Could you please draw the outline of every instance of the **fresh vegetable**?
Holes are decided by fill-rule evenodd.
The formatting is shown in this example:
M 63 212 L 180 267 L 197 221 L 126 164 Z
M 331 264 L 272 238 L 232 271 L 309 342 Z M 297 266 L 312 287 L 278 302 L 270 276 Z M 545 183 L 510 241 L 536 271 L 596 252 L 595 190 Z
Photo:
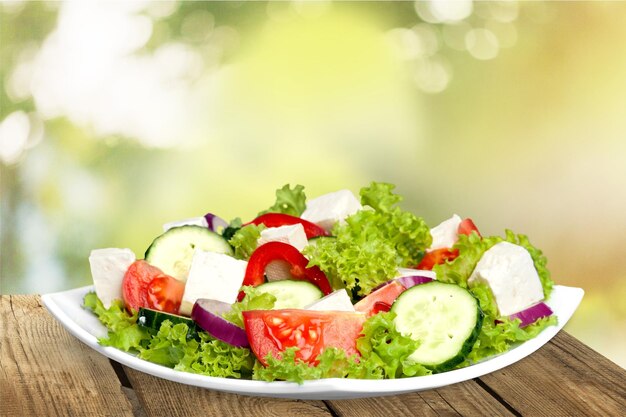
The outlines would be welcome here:
M 167 275 L 161 275 L 152 279 L 148 286 L 147 291 L 148 306 L 158 310 L 174 314 L 178 313 L 181 303 L 185 287 L 185 285 L 179 281 Z
M 329 234 L 322 228 L 315 224 L 295 216 L 279 213 L 266 213 L 252 220 L 249 224 L 262 225 L 266 227 L 278 227 L 288 225 L 300 224 L 303 226 L 307 239 L 322 236 L 326 236 Z
M 287 280 L 281 280 L 262 284 L 257 287 L 257 294 L 268 293 L 273 295 L 276 300 L 273 309 L 300 309 L 322 298 L 324 295 L 319 287 L 307 281 Z
M 222 315 L 230 310 L 230 304 L 215 300 L 199 299 L 194 305 L 191 314 L 191 318 L 204 330 L 217 339 L 236 347 L 248 347 L 249 345 L 245 332 L 239 327 L 223 318 Z
M 156 238 L 145 252 L 145 260 L 154 266 L 158 267 L 165 273 L 175 278 L 184 282 L 187 277 L 193 254 L 196 249 L 232 255 L 232 249 L 226 240 L 220 235 L 204 227 L 191 225 L 172 228 Z
M 544 303 L 541 302 L 526 309 L 509 316 L 509 318 L 513 320 L 518 319 L 521 321 L 520 326 L 522 328 L 534 323 L 539 319 L 550 316 L 553 314 L 552 310 Z
M 443 263 L 452 261 L 457 257 L 459 253 L 457 249 L 444 248 L 440 248 L 427 252 L 419 263 L 416 268 L 426 270 L 432 270 L 435 265 L 443 264 Z
M 207 223 L 209 230 L 214 232 L 219 233 L 223 232 L 229 225 L 225 220 L 212 213 L 208 213 L 204 215 L 204 217 Z
M 290 309 L 281 310 L 252 310 L 243 312 L 244 322 L 251 349 L 262 364 L 267 365 L 269 357 L 280 358 L 281 352 L 290 347 L 298 347 L 295 358 L 314 365 L 318 356 L 325 349 L 329 347 L 340 348 L 349 356 L 358 353 L 356 346 L 356 341 L 361 331 L 365 317 L 362 313 L 317 311 Z
M 325 274 L 317 266 L 307 267 L 309 261 L 294 247 L 285 243 L 279 242 L 268 242 L 255 250 L 249 260 L 243 283 L 244 286 L 257 286 L 261 284 L 265 281 L 265 269 L 269 263 L 278 260 L 287 262 L 290 266 L 290 272 L 293 278 L 308 281 L 318 286 L 324 295 L 330 294 L 332 289 Z
M 458 234 L 468 235 L 468 236 L 473 232 L 474 232 L 480 237 L 482 236 L 481 235 L 478 229 L 474 223 L 471 218 L 467 218 L 463 220 L 462 220 L 458 228 Z
M 195 322 L 191 319 L 187 317 L 168 313 L 147 308 L 141 307 L 138 312 L 137 320 L 137 324 L 145 328 L 154 333 L 158 332 L 162 324 L 167 320 L 174 324 L 185 323 L 188 327 L 188 337 L 192 338 L 197 336 L 197 331 Z
M 131 264 L 124 276 L 122 283 L 122 295 L 127 309 L 136 311 L 141 307 L 146 307 L 167 312 L 176 313 L 180 305 L 184 289 L 184 285 L 173 278 L 165 274 L 158 268 L 151 265 L 147 262 L 143 260 L 138 260 Z
M 390 306 L 402 292 L 403 292 L 407 289 L 397 281 L 393 280 L 374 291 L 362 299 L 354 305 L 355 310 L 366 314 L 368 317 L 382 310 L 386 309 L 385 305 Z
M 281 188 L 276 190 L 276 200 L 273 206 L 266 210 L 259 213 L 259 216 L 268 213 L 281 213 L 299 217 L 304 211 L 306 207 L 306 195 L 304 192 L 304 187 L 301 185 L 297 185 L 292 189 L 288 183 Z
M 412 287 L 400 295 L 390 310 L 396 314 L 395 322 L 397 330 L 420 343 L 419 347 L 409 356 L 411 360 L 437 372 L 446 371 L 463 362 L 472 349 L 480 331 L 483 317 L 478 300 L 467 290 L 455 285 L 436 282 L 432 282 Z

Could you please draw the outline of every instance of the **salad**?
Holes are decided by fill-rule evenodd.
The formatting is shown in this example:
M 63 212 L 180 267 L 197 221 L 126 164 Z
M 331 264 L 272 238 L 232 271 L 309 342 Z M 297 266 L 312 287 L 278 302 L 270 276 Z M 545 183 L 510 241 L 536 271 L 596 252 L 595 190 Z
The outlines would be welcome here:
M 557 318 L 543 301 L 549 297 L 553 285 L 543 254 L 523 236 L 506 229 L 504 236 L 482 236 L 472 219 L 454 216 L 431 228 L 419 217 L 398 207 L 402 199 L 391 184 L 374 182 L 360 190 L 359 198 L 346 189 L 307 200 L 303 185 L 286 185 L 276 191 L 276 203 L 245 223 L 239 218 L 228 222 L 213 214 L 164 224 L 164 232 L 152 241 L 141 260 L 129 249 L 110 248 L 93 250 L 89 258 L 95 291 L 84 296 L 84 307 L 93 312 L 109 331 L 98 343 L 136 354 L 139 358 L 182 371 L 218 377 L 295 382 L 323 378 L 385 379 L 429 375 L 463 367 L 504 352 L 516 344 L 531 339 L 548 326 L 557 324 Z

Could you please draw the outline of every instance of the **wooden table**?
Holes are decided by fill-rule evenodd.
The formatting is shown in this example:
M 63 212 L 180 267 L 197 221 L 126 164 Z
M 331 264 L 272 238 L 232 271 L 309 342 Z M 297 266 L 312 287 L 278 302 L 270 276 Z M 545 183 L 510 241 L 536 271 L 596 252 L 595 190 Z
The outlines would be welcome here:
M 5 416 L 222 416 L 380 416 L 387 417 L 408 415 L 421 416 L 446 415 L 477 416 L 626 416 L 626 371 L 564 332 L 560 332 L 552 341 L 530 356 L 515 364 L 483 377 L 438 389 L 395 396 L 333 401 L 304 401 L 243 396 L 196 388 L 160 379 L 110 361 L 73 337 L 59 325 L 42 305 L 39 296 L 0 296 L 0 415 Z

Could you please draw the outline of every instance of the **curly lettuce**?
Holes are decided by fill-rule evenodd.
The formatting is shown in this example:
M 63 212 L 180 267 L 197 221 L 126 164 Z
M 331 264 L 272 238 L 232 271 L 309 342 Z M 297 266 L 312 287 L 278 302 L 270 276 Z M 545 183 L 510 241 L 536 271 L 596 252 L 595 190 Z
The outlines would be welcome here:
M 333 288 L 346 288 L 359 296 L 364 296 L 377 286 L 395 276 L 397 268 L 416 265 L 422 257 L 425 250 L 431 244 L 432 238 L 424 220 L 396 206 L 403 198 L 393 193 L 394 185 L 374 182 L 368 187 L 363 188 L 360 193 L 362 204 L 367 207 L 350 216 L 342 223 L 337 223 L 332 230 L 333 238 L 318 238 L 316 244 L 305 247 L 305 253 L 310 259 L 309 266 L 317 265 L 324 271 L 331 281 Z
M 304 192 L 304 186 L 300 185 L 296 185 L 292 189 L 288 183 L 281 188 L 276 190 L 276 201 L 269 209 L 259 212 L 258 216 L 268 213 L 280 213 L 287 214 L 298 217 L 303 213 L 306 208 L 306 195 Z
M 250 310 L 270 310 L 274 308 L 276 297 L 268 292 L 259 292 L 258 287 L 248 286 L 243 286 L 242 290 L 245 294 L 243 299 L 231 305 L 231 310 L 222 315 L 225 319 L 244 329 L 244 325 L 242 312 Z
M 517 319 L 511 320 L 510 318 L 499 316 L 495 299 L 489 287 L 486 283 L 478 283 L 471 286 L 470 290 L 479 301 L 481 309 L 485 315 L 479 336 L 465 362 L 460 366 L 465 366 L 470 363 L 479 361 L 488 357 L 505 352 L 515 343 L 520 343 L 531 339 L 535 337 L 548 326 L 556 325 L 558 320 L 555 315 L 542 318 L 530 325 L 524 327 L 520 327 L 521 320 Z
M 248 260 L 257 247 L 257 242 L 260 237 L 261 231 L 265 229 L 264 225 L 249 224 L 236 230 L 232 236 L 228 241 L 234 250 L 234 257 L 243 260 Z
M 137 324 L 137 312 L 131 315 L 126 311 L 123 301 L 114 299 L 109 308 L 105 308 L 95 292 L 91 292 L 85 295 L 83 302 L 83 307 L 91 311 L 98 317 L 99 321 L 107 327 L 108 331 L 107 337 L 99 338 L 98 341 L 102 346 L 111 346 L 126 351 L 137 351 L 141 349 L 150 338 L 148 331 Z

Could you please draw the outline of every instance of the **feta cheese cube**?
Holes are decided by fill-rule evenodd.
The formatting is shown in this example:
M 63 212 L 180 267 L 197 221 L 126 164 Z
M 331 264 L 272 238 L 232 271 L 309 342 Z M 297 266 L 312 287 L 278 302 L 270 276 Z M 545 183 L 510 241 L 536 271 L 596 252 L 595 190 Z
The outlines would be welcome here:
M 340 289 L 329 294 L 305 307 L 306 310 L 325 311 L 347 311 L 354 312 L 355 310 L 347 291 L 344 289 Z
M 414 276 L 422 276 L 430 278 L 436 281 L 436 273 L 431 270 L 421 270 L 410 268 L 397 268 L 397 274 L 395 278 Z
M 528 251 L 524 247 L 507 242 L 500 242 L 485 252 L 467 281 L 470 285 L 476 282 L 484 282 L 489 286 L 494 296 L 499 312 L 503 316 L 508 316 L 532 306 L 544 298 L 543 289 L 532 259 Z
M 92 250 L 89 257 L 90 268 L 95 288 L 96 294 L 103 304 L 105 308 L 109 308 L 113 300 L 117 299 L 122 300 L 122 281 L 126 272 L 129 267 L 136 259 L 135 254 L 129 249 L 106 248 Z
M 246 261 L 238 260 L 228 255 L 212 252 L 208 252 L 197 250 L 194 253 L 179 312 L 184 315 L 190 315 L 195 301 L 200 298 L 204 298 L 213 299 L 228 303 L 235 303 L 239 290 L 243 282 L 247 265 Z
M 429 250 L 432 250 L 444 248 L 450 248 L 458 241 L 458 229 L 462 220 L 458 215 L 454 214 L 451 218 L 444 221 L 437 226 L 431 229 L 430 231 L 432 238 L 432 243 Z
M 335 192 L 322 195 L 307 202 L 306 209 L 300 217 L 304 219 L 317 224 L 329 232 L 335 223 L 343 221 L 347 217 L 362 209 L 360 202 L 350 190 L 340 190 Z
M 205 217 L 195 217 L 193 218 L 189 218 L 167 223 L 163 225 L 163 231 L 165 232 L 171 228 L 183 226 L 188 225 L 195 225 L 209 228 L 207 221 Z
M 272 241 L 277 241 L 289 244 L 293 246 L 300 251 L 302 251 L 308 242 L 303 226 L 300 224 L 295 224 L 293 225 L 288 225 L 277 227 L 272 227 L 262 230 L 260 237 L 257 242 L 259 246 Z

